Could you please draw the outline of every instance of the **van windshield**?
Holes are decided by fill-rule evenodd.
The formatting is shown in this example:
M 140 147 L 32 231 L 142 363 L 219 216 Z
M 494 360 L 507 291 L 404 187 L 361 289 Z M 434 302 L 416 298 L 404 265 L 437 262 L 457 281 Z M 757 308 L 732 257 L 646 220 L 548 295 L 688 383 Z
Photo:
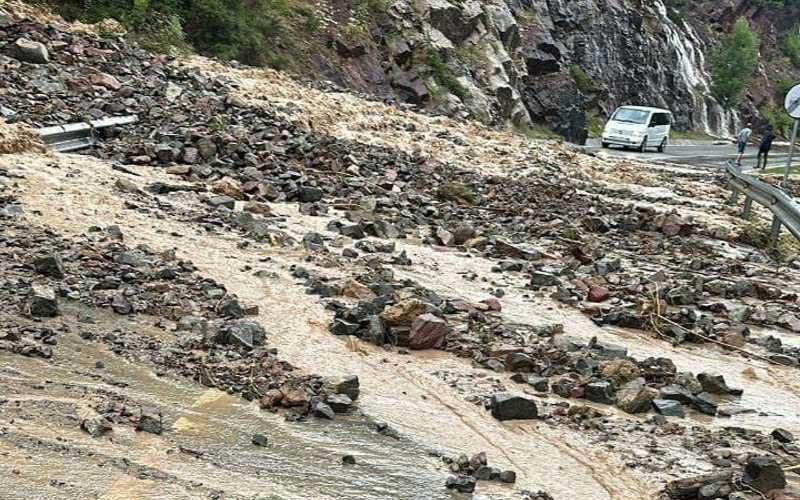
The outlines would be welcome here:
M 619 108 L 613 116 L 612 121 L 640 124 L 646 123 L 648 118 L 649 118 L 650 112 L 631 108 Z

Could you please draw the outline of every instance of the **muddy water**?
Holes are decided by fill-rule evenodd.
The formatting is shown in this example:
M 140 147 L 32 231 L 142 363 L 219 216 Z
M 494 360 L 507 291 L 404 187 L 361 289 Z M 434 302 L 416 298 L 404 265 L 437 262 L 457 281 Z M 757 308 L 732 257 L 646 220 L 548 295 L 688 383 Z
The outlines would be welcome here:
M 646 498 L 655 489 L 651 484 L 630 477 L 620 464 L 605 456 L 594 456 L 583 449 L 573 449 L 547 430 L 531 425 L 523 428 L 494 421 L 485 410 L 463 400 L 430 371 L 440 363 L 384 352 L 372 346 L 354 346 L 330 335 L 325 328 L 330 315 L 290 279 L 285 270 L 297 257 L 269 247 L 238 249 L 233 235 L 199 233 L 197 227 L 166 218 L 158 219 L 124 208 L 122 199 L 110 189 L 114 176 L 107 165 L 85 158 L 71 157 L 59 167 L 31 158 L 16 157 L 12 165 L 28 176 L 22 183 L 22 200 L 31 219 L 68 234 L 82 233 L 91 225 L 120 224 L 128 244 L 146 243 L 155 249 L 177 247 L 179 256 L 191 259 L 202 272 L 224 283 L 247 302 L 258 304 L 262 312 L 260 319 L 270 331 L 269 343 L 278 346 L 281 356 L 305 370 L 327 375 L 356 373 L 361 379 L 363 393 L 358 405 L 366 414 L 389 422 L 414 442 L 430 444 L 450 453 L 473 453 L 486 450 L 491 464 L 517 471 L 517 487 L 535 490 L 544 489 L 561 498 Z M 478 492 L 503 497 L 512 493 L 481 484 Z M 277 272 L 275 278 L 257 278 L 252 273 L 259 268 Z M 266 255 L 273 260 L 268 266 L 259 261 Z M 64 212 L 51 202 L 56 195 Z M 244 265 L 252 265 L 252 270 L 242 272 Z M 397 463 L 390 452 L 387 461 Z M 143 182 L 143 178 L 130 178 L 135 182 Z
M 326 332 L 329 314 L 288 277 L 287 267 L 299 261 L 300 254 L 267 247 L 238 248 L 235 235 L 200 233 L 197 227 L 168 218 L 158 219 L 123 208 L 123 200 L 110 189 L 114 176 L 103 163 L 74 157 L 72 171 L 33 159 L 18 159 L 28 177 L 23 183 L 22 198 L 31 219 L 69 234 L 83 232 L 90 225 L 120 224 L 129 244 L 145 243 L 156 249 L 177 247 L 179 256 L 191 259 L 206 274 L 222 282 L 243 299 L 261 306 L 261 320 L 270 331 L 270 343 L 278 347 L 282 356 L 306 371 L 329 375 L 354 373 L 362 379 L 362 395 L 359 405 L 367 415 L 390 422 L 414 443 L 424 443 L 452 454 L 486 450 L 491 464 L 518 471 L 518 486 L 529 489 L 545 489 L 562 498 L 647 498 L 655 489 L 649 478 L 629 472 L 614 456 L 584 442 L 579 436 L 537 424 L 502 424 L 490 418 L 484 410 L 462 399 L 436 373 L 446 369 L 478 378 L 483 372 L 449 356 L 404 356 L 386 352 L 374 346 L 342 341 Z M 634 357 L 665 356 L 672 358 L 681 371 L 720 371 L 732 385 L 745 388 L 744 398 L 734 404 L 764 412 L 713 420 L 712 425 L 740 425 L 769 431 L 779 426 L 800 434 L 800 381 L 794 372 L 705 347 L 674 346 L 639 332 L 599 328 L 579 312 L 517 287 L 521 283 L 503 282 L 490 271 L 492 263 L 480 258 L 399 242 L 416 264 L 410 268 L 396 270 L 401 277 L 409 277 L 441 293 L 479 300 L 488 297 L 492 288 L 504 287 L 503 314 L 508 320 L 534 324 L 563 322 L 567 334 L 626 346 Z M 287 216 L 286 229 L 299 235 L 309 230 L 323 231 L 328 219 L 299 216 L 294 206 L 278 205 L 274 210 Z M 202 436 L 192 434 L 209 425 L 202 423 L 205 410 L 201 407 L 176 426 L 192 443 L 202 442 Z M 242 419 L 242 426 L 264 417 L 255 409 L 248 413 L 236 407 L 243 403 L 230 401 L 230 413 Z M 301 431 L 318 434 L 314 423 L 305 427 L 291 426 L 288 441 L 309 439 Z M 290 457 L 288 453 L 280 458 L 281 466 L 305 461 L 306 455 Z M 481 493 L 504 497 L 511 493 L 482 485 Z M 252 273 L 260 269 L 271 271 L 273 277 L 259 278 Z M 50 202 L 56 194 L 67 215 Z M 344 433 L 331 438 L 331 445 L 343 443 Z M 191 204 L 191 200 L 175 196 L 172 202 Z M 248 433 L 243 433 L 241 444 L 247 449 Z M 478 279 L 468 279 L 466 273 L 477 273 Z M 743 373 L 752 368 L 755 378 Z M 244 485 L 234 491 L 250 491 Z
M 477 258 L 471 258 L 452 252 L 433 251 L 424 247 L 410 245 L 404 248 L 415 263 L 415 267 L 401 273 L 441 293 L 457 293 L 472 300 L 480 300 L 488 297 L 491 289 L 503 284 L 506 294 L 501 300 L 505 317 L 510 320 L 528 324 L 563 323 L 566 334 L 587 340 L 595 335 L 601 341 L 626 347 L 631 355 L 638 358 L 653 356 L 672 358 L 679 370 L 698 373 L 705 371 L 722 373 L 731 386 L 745 388 L 742 398 L 719 401 L 723 405 L 727 403 L 735 407 L 755 410 L 764 414 L 753 413 L 741 414 L 728 419 L 712 419 L 712 425 L 737 425 L 769 431 L 778 426 L 800 433 L 800 375 L 796 369 L 771 365 L 763 361 L 746 359 L 739 355 L 708 345 L 697 346 L 683 345 L 677 347 L 642 332 L 610 327 L 600 328 L 576 309 L 565 306 L 543 296 L 525 296 L 531 291 L 513 288 L 520 283 L 492 283 L 491 262 Z M 490 278 L 486 281 L 465 279 L 464 270 Z
M 237 496 L 268 498 L 448 498 L 442 487 L 446 476 L 438 460 L 428 455 L 428 449 L 408 440 L 400 441 L 377 434 L 364 419 L 288 423 L 280 416 L 258 410 L 257 405 L 212 389 L 206 389 L 183 379 L 156 376 L 147 365 L 123 360 L 106 349 L 102 344 L 83 340 L 73 333 L 61 336 L 52 362 L 1 354 L 0 366 L 13 366 L 13 374 L 0 375 L 0 390 L 8 405 L 56 402 L 77 407 L 76 414 L 91 415 L 89 401 L 94 390 L 111 391 L 143 405 L 161 408 L 170 429 L 162 436 L 139 433 L 118 425 L 109 439 L 93 439 L 76 428 L 34 413 L 7 426 L 16 438 L 59 438 L 59 446 L 88 450 L 107 457 L 124 457 L 134 464 L 149 466 L 178 479 L 147 482 L 119 472 L 98 477 L 97 470 L 84 461 L 73 463 L 58 453 L 40 455 L 33 461 L 20 458 L 4 461 L 3 468 L 14 467 L 20 474 L 0 474 L 0 491 L 10 491 L 24 479 L 33 491 L 47 492 L 50 480 L 63 479 L 84 494 L 124 498 L 194 498 L 195 485 L 232 492 Z M 267 448 L 254 447 L 249 440 L 257 432 L 269 437 Z M 45 387 L 33 396 L 20 390 L 28 384 L 35 385 L 45 381 Z M 343 466 L 340 459 L 343 454 L 354 454 L 359 464 L 355 466 Z M 113 328 L 115 318 L 98 321 L 98 331 Z M 200 458 L 176 451 L 181 447 L 203 453 Z M 145 325 L 135 327 L 143 335 L 151 334 Z M 90 394 L 88 400 L 74 396 L 77 391 Z M 104 362 L 106 369 L 96 370 L 95 362 Z M 1 441 L 3 449 L 13 453 L 13 447 Z M 101 381 L 90 374 L 102 374 Z

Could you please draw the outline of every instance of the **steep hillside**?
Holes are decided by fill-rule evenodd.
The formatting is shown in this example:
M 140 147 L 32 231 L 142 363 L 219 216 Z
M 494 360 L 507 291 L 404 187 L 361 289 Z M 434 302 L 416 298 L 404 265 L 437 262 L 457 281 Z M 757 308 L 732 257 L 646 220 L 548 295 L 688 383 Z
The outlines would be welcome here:
M 330 0 L 314 3 L 303 0 L 260 0 L 253 2 L 206 0 L 198 2 L 81 2 L 70 0 L 56 3 L 64 16 L 95 22 L 109 15 L 120 19 L 150 48 L 191 45 L 200 51 L 225 58 L 285 69 L 316 80 L 329 80 L 341 86 L 390 99 L 396 99 L 454 117 L 477 119 L 486 124 L 529 129 L 533 123 L 543 125 L 572 141 L 581 142 L 620 104 L 643 104 L 667 107 L 674 112 L 678 128 L 728 136 L 736 127 L 740 116 L 762 121 L 762 115 L 775 121 L 776 97 L 798 73 L 800 38 L 787 42 L 787 34 L 796 29 L 797 13 L 792 3 L 755 1 L 611 0 Z M 758 78 L 742 102 L 724 110 L 712 96 L 708 59 L 712 48 L 740 17 L 748 20 L 763 40 Z M 797 50 L 785 50 L 794 42 Z

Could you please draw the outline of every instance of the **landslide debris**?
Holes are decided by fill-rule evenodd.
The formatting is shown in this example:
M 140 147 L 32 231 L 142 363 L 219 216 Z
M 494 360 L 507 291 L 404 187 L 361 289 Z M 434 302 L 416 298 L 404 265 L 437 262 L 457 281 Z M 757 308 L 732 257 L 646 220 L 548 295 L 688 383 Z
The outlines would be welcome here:
M 500 142 L 504 136 L 472 125 L 462 127 L 381 107 L 389 116 L 339 124 L 309 122 L 310 100 L 278 106 L 245 95 L 258 80 L 228 66 L 229 75 L 149 53 L 118 39 L 76 32 L 21 19 L 1 27 L 8 40 L 23 39 L 45 46 L 49 63 L 19 54 L 0 56 L 1 106 L 16 113 L 20 122 L 35 126 L 137 113 L 138 124 L 102 131 L 102 145 L 87 152 L 126 172 L 128 164 L 173 174 L 175 181 L 141 184 L 122 176 L 113 187 L 129 208 L 184 221 L 240 238 L 240 245 L 284 246 L 301 252 L 293 274 L 314 294 L 321 296 L 332 312 L 331 332 L 399 350 L 443 349 L 513 381 L 467 396 L 500 420 L 535 419 L 575 429 L 600 441 L 618 444 L 655 435 L 653 448 L 667 453 L 674 436 L 685 436 L 681 450 L 725 470 L 748 467 L 750 477 L 771 477 L 771 464 L 748 466 L 751 455 L 766 453 L 787 464 L 797 447 L 758 431 L 685 425 L 666 417 L 733 416 L 727 405 L 742 393 L 715 373 L 681 373 L 669 357 L 634 358 L 623 347 L 571 338 L 568 323 L 517 324 L 503 317 L 503 299 L 509 285 L 496 285 L 482 302 L 439 294 L 394 272 L 415 263 L 397 242 L 415 241 L 426 247 L 493 262 L 492 272 L 528 297 L 550 298 L 581 309 L 597 323 L 645 331 L 678 345 L 725 346 L 780 366 L 797 367 L 800 350 L 776 337 L 753 334 L 751 327 L 778 327 L 800 332 L 795 261 L 778 268 L 758 249 L 729 245 L 733 232 L 720 227 L 731 220 L 726 213 L 704 218 L 705 204 L 690 198 L 699 194 L 712 203 L 725 199 L 717 180 L 669 169 L 645 176 L 630 164 L 610 164 L 576 155 L 565 148 Z M 349 412 L 359 393 L 357 380 L 332 380 L 296 371 L 268 346 L 269 332 L 251 319 L 259 310 L 228 293 L 224 284 L 201 276 L 190 262 L 143 247 L 129 248 L 119 227 L 92 227 L 83 238 L 69 239 L 26 224 L 13 197 L 2 195 L 2 299 L 10 306 L 2 349 L 18 354 L 49 359 L 58 348 L 59 329 L 48 324 L 68 304 L 109 310 L 123 317 L 154 317 L 166 337 L 147 338 L 125 328 L 84 340 L 106 343 L 118 356 L 144 358 L 162 370 L 259 402 L 266 409 L 285 408 L 292 419 L 312 416 L 327 419 Z M 129 413 L 116 406 L 80 424 L 85 433 L 100 435 L 123 421 L 149 433 L 163 429 L 158 412 Z M 271 207 L 296 202 L 301 215 L 328 222 L 294 240 Z M 676 461 L 643 464 L 634 454 L 627 466 L 685 474 Z M 474 487 L 477 470 L 463 469 L 447 486 L 462 492 Z M 612 404 L 627 414 L 654 412 L 645 423 L 612 414 Z M 355 101 L 353 95 L 338 101 L 321 99 L 317 105 L 336 119 L 331 103 Z M 614 175 L 635 180 L 624 188 L 608 179 Z M 432 137 L 431 141 L 408 147 L 407 138 Z M 377 141 L 362 140 L 373 122 Z M 644 188 L 675 184 L 667 194 Z M 712 483 L 729 484 L 734 472 Z M 350 124 L 353 134 L 334 133 Z M 173 203 L 177 195 L 196 203 Z M 318 269 L 336 269 L 332 277 Z M 404 139 L 392 144 L 392 133 Z

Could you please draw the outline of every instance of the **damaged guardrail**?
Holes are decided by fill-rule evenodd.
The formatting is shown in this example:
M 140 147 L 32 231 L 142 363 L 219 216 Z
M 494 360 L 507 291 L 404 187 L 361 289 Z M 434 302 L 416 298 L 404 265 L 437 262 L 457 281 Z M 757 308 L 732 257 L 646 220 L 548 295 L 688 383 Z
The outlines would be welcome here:
M 37 130 L 43 141 L 53 149 L 59 152 L 68 152 L 83 149 L 97 144 L 95 132 L 100 129 L 113 126 L 127 125 L 138 121 L 137 115 L 128 115 L 126 116 L 114 117 L 91 121 L 52 126 L 41 128 Z
M 745 201 L 742 216 L 747 217 L 750 213 L 754 201 L 769 209 L 773 214 L 771 233 L 771 245 L 776 246 L 781 227 L 785 226 L 796 239 L 800 240 L 800 205 L 790 196 L 783 191 L 753 176 L 742 173 L 741 168 L 729 161 L 726 166 L 726 175 L 729 186 L 732 191 L 728 204 L 735 205 L 738 201 L 738 196 L 741 191 L 745 196 Z

